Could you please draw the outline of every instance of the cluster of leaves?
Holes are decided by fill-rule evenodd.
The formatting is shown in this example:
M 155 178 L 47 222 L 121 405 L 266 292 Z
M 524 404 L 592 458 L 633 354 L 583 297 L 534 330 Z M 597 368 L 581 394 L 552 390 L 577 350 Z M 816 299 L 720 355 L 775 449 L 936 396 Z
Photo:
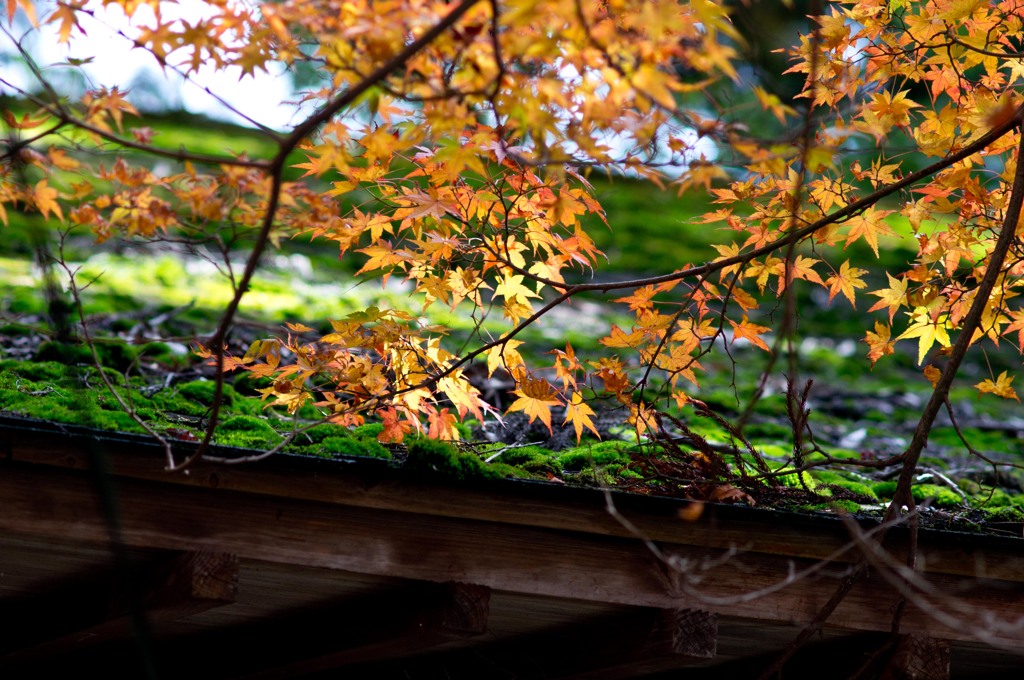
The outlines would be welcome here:
M 738 66 L 739 36 L 723 2 L 662 0 L 547 1 L 293 0 L 257 5 L 212 0 L 197 20 L 164 19 L 159 0 L 105 0 L 135 21 L 125 47 L 146 50 L 161 66 L 191 77 L 204 67 L 253 74 L 280 65 L 314 69 L 320 80 L 301 97 L 316 110 L 285 135 L 266 131 L 279 150 L 272 158 L 214 156 L 160 147 L 151 129 L 128 122 L 139 114 L 117 87 L 98 87 L 73 102 L 54 90 L 39 67 L 35 93 L 2 83 L 38 106 L 34 114 L 5 117 L 12 134 L 0 168 L 0 221 L 11 207 L 93 229 L 97 237 L 169 238 L 218 251 L 236 293 L 216 331 L 198 351 L 222 370 L 246 370 L 271 381 L 263 396 L 293 413 L 309 403 L 337 423 L 358 424 L 371 415 L 382 421 L 381 441 L 400 441 L 409 431 L 456 439 L 456 421 L 489 408 L 463 371 L 474 358 L 507 372 L 515 383 L 509 411 L 521 411 L 551 427 L 556 416 L 579 436 L 596 429 L 590 400 L 602 394 L 619 403 L 639 435 L 658 429 L 657 407 L 689 404 L 706 353 L 742 342 L 771 352 L 769 316 L 781 310 L 778 338 L 792 337 L 797 324 L 794 286 L 820 287 L 834 304 L 856 304 L 859 291 L 879 298 L 868 311 L 885 312 L 865 336 L 871 366 L 892 353 L 900 340 L 917 341 L 919 364 L 936 352 L 953 355 L 944 371 L 929 363 L 923 375 L 937 387 L 931 416 L 943 402 L 966 348 L 977 343 L 1024 345 L 1024 312 L 1013 303 L 1024 281 L 1024 254 L 1016 233 L 1024 184 L 1017 160 L 1023 30 L 1019 2 L 872 0 L 838 3 L 814 19 L 790 57 L 806 85 L 795 103 L 745 82 Z M 372 308 L 335 321 L 327 335 L 295 322 L 284 337 L 258 340 L 241 357 L 227 352 L 227 335 L 267 245 L 298 234 L 333 241 L 342 253 L 363 258 L 359 275 L 404 284 L 419 305 L 465 309 L 478 322 L 473 337 L 455 341 L 410 310 Z M 710 190 L 720 207 L 701 221 L 724 231 L 717 259 L 630 281 L 585 281 L 602 259 L 582 220 L 602 213 L 585 175 L 594 169 L 649 178 L 683 191 Z M 610 353 L 590 359 L 561 344 L 548 365 L 525 359 L 516 335 L 555 308 L 593 293 L 610 294 L 635 316 L 631 328 L 611 327 L 601 343 Z M 876 253 L 893 233 L 886 220 L 897 211 L 908 220 L 919 249 L 916 260 L 875 288 L 866 266 L 836 252 L 862 240 Z M 103 11 L 84 0 L 64 0 L 50 13 L 36 12 L 34 0 L 7 0 L 8 24 L 20 7 L 31 20 L 58 24 L 60 41 L 74 43 L 84 17 Z M 257 235 L 244 269 L 233 268 L 227 243 L 246 230 Z M 977 390 L 1016 399 L 1009 371 L 978 382 Z M 767 116 L 778 126 L 772 140 L 758 138 L 744 120 Z M 755 112 L 728 105 L 743 87 L 754 94 Z M 917 171 L 904 167 L 907 158 L 938 158 Z M 806 415 L 794 413 L 794 432 L 802 437 Z M 153 157 L 174 163 L 173 170 L 153 168 Z

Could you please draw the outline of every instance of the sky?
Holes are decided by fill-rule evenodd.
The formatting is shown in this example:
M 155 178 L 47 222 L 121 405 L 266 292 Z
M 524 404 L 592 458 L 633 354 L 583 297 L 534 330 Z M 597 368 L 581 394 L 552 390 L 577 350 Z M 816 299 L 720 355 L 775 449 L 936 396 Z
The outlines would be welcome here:
M 132 36 L 131 26 L 153 25 L 155 20 L 149 7 L 140 7 L 130 23 L 116 4 L 104 9 L 98 2 L 93 4 L 96 18 L 81 16 L 85 36 L 75 32 L 69 45 L 59 44 L 57 26 L 50 24 L 33 31 L 19 10 L 13 32 L 43 69 L 47 78 L 62 92 L 116 86 L 129 92 L 128 98 L 139 110 L 181 109 L 237 124 L 253 126 L 253 122 L 278 130 L 288 130 L 311 112 L 311 106 L 300 109 L 293 103 L 298 97 L 293 88 L 291 78 L 280 64 L 271 64 L 270 71 L 240 78 L 241 72 L 236 66 L 225 71 L 202 69 L 187 81 L 171 70 L 164 71 L 150 53 L 134 46 L 120 31 Z M 0 78 L 26 90 L 39 90 L 38 84 L 29 70 L 11 61 L 14 48 L 10 40 L 0 33 Z M 208 9 L 202 0 L 178 0 L 161 4 L 161 11 L 165 21 L 175 18 L 194 20 Z M 718 153 L 709 139 L 698 139 L 695 130 L 682 130 L 689 143 L 695 145 L 694 154 L 713 159 Z M 625 149 L 632 146 L 632 140 L 609 135 L 600 140 L 613 149 Z M 37 11 L 41 19 L 49 16 L 55 3 L 41 0 Z M 68 60 L 89 60 L 79 67 L 68 66 Z M 681 172 L 681 168 L 664 168 L 665 174 L 671 176 Z M 221 102 L 218 97 L 245 115 L 239 116 Z M 0 81 L 0 92 L 16 94 Z M 579 76 L 574 72 L 565 74 L 567 78 Z
M 26 36 L 23 43 L 49 78 L 54 79 L 63 89 L 74 82 L 74 68 L 55 66 L 71 59 L 93 59 L 81 68 L 91 87 L 106 85 L 132 90 L 128 99 L 141 108 L 152 109 L 162 104 L 171 109 L 181 108 L 218 119 L 251 126 L 202 89 L 207 88 L 259 123 L 277 129 L 285 129 L 298 122 L 294 105 L 281 104 L 295 98 L 290 78 L 279 64 L 273 72 L 239 78 L 240 70 L 216 73 L 204 68 L 190 83 L 171 71 L 164 73 L 154 57 L 142 49 L 133 49 L 130 41 L 118 34 L 119 30 L 130 32 L 130 25 L 119 8 L 113 6 L 107 10 L 97 7 L 97 21 L 84 16 L 81 24 L 87 35 L 73 35 L 71 46 L 59 44 L 55 25 L 44 25 L 37 31 L 29 31 L 28 21 L 16 20 L 12 33 L 18 38 Z M 33 79 L 29 70 L 9 61 L 0 63 L 3 78 L 22 88 L 33 89 Z M 180 0 L 177 4 L 166 3 L 162 9 L 165 19 L 176 16 L 196 17 L 205 5 L 197 0 Z M 139 9 L 133 21 L 136 25 L 153 24 L 152 15 L 146 7 Z M 0 52 L 9 56 L 15 51 L 9 39 L 0 35 Z M 54 4 L 43 2 L 38 10 L 41 18 L 48 16 Z M 0 83 L 0 91 L 10 90 Z

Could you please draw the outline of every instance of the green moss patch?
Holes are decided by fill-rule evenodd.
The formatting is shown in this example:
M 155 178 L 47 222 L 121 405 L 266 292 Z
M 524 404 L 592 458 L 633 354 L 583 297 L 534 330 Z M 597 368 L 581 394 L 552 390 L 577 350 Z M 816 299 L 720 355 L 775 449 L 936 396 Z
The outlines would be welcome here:
M 420 437 L 413 440 L 408 446 L 408 457 L 403 468 L 427 476 L 458 480 L 483 479 L 498 479 L 510 477 L 528 477 L 522 470 L 503 463 L 486 463 L 474 453 L 462 451 L 450 443 Z

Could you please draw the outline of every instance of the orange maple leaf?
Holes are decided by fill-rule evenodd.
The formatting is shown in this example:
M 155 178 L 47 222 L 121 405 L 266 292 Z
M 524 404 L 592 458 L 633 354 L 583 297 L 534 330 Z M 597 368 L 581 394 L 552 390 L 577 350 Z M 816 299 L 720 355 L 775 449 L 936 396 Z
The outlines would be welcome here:
M 519 398 L 506 409 L 508 413 L 522 411 L 528 415 L 530 424 L 538 417 L 552 432 L 551 417 L 551 408 L 561 404 L 553 388 L 545 380 L 526 375 L 520 383 L 520 387 L 513 392 Z
M 875 321 L 874 332 L 868 331 L 864 340 L 869 346 L 868 358 L 872 367 L 882 357 L 894 353 L 894 342 L 891 338 L 891 330 L 889 326 L 879 321 Z
M 57 190 L 49 186 L 44 178 L 36 184 L 33 190 L 32 197 L 36 207 L 42 214 L 44 218 L 48 218 L 52 211 L 62 222 L 64 218 L 61 207 L 57 201 L 59 194 Z
M 861 278 L 869 272 L 863 269 L 850 267 L 849 259 L 841 265 L 839 272 L 832 275 L 825 282 L 830 291 L 829 299 L 830 303 L 836 295 L 841 292 L 850 301 L 851 305 L 855 305 L 855 289 L 867 287 L 867 284 Z
M 766 351 L 769 351 L 769 347 L 760 336 L 761 335 L 771 330 L 769 327 L 759 325 L 749 322 L 747 315 L 743 315 L 742 320 L 739 324 L 731 320 L 728 321 L 734 330 L 734 335 L 733 342 L 741 338 L 748 340 L 754 345 Z

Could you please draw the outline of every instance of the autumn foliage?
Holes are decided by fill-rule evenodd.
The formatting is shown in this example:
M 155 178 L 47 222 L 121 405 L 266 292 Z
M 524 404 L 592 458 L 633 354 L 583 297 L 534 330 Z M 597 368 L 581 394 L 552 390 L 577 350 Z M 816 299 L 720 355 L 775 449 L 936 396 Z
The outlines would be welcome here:
M 3 159 L 0 211 L 25 210 L 93 229 L 98 239 L 201 235 L 246 228 L 259 235 L 217 332 L 199 350 L 224 370 L 243 370 L 272 380 L 263 397 L 293 412 L 310 402 L 336 422 L 353 424 L 373 415 L 386 425 L 381 439 L 395 441 L 412 431 L 453 439 L 456 421 L 489 409 L 464 374 L 471 361 L 508 372 L 516 383 L 508 412 L 521 411 L 547 425 L 570 424 L 577 437 L 595 429 L 592 398 L 603 394 L 641 435 L 659 427 L 655 410 L 670 403 L 685 406 L 702 375 L 701 357 L 743 341 L 770 353 L 795 332 L 794 286 L 821 287 L 833 305 L 853 305 L 877 314 L 865 334 L 865 367 L 884 361 L 901 341 L 915 346 L 919 364 L 941 352 L 951 359 L 923 376 L 936 384 L 935 415 L 969 346 L 1024 343 L 1024 311 L 1018 303 L 1024 268 L 1018 225 L 1023 191 L 1019 167 L 1024 2 L 871 0 L 827 4 L 787 56 L 805 86 L 793 102 L 745 81 L 740 66 L 743 42 L 724 3 L 710 0 L 500 0 L 289 0 L 259 4 L 210 0 L 202 19 L 163 21 L 158 0 L 63 1 L 7 0 L 7 21 L 22 11 L 32 22 L 58 24 L 61 41 L 75 42 L 83 15 L 117 10 L 135 18 L 134 51 L 188 76 L 202 68 L 232 69 L 242 77 L 280 65 L 316 69 L 321 84 L 302 95 L 313 113 L 282 135 L 269 132 L 279 151 L 269 158 L 215 157 L 163 147 L 119 88 L 92 89 L 76 100 L 23 91 L 37 111 L 5 122 L 22 137 Z M 240 355 L 225 354 L 225 338 L 266 247 L 298 234 L 334 242 L 341 254 L 357 253 L 363 277 L 406 280 L 416 302 L 410 310 L 372 308 L 333 321 L 326 336 L 298 322 Z M 641 176 L 677 192 L 709 191 L 717 207 L 693 227 L 720 229 L 719 257 L 632 281 L 591 280 L 603 260 L 583 221 L 603 214 L 587 180 L 592 172 Z M 632 324 L 608 327 L 602 356 L 580 357 L 571 345 L 557 343 L 546 366 L 525 361 L 518 336 L 526 327 L 583 293 L 606 296 L 633 316 Z M 851 261 L 843 249 L 862 241 L 877 255 L 897 213 L 908 221 L 919 250 L 903 271 L 886 271 L 882 287 L 869 285 L 872 261 Z M 469 344 L 424 324 L 416 311 L 438 306 L 468 311 L 480 322 Z M 1017 399 L 1009 372 L 979 382 L 978 391 Z M 751 91 L 753 107 L 733 109 L 722 92 Z M 762 139 L 745 120 L 773 120 L 779 133 Z M 157 174 L 146 156 L 174 161 L 174 170 Z M 74 153 L 59 141 L 68 130 L 77 130 Z M 847 160 L 851 148 L 872 154 L 873 161 Z M 301 169 L 302 179 L 285 181 L 288 167 Z

